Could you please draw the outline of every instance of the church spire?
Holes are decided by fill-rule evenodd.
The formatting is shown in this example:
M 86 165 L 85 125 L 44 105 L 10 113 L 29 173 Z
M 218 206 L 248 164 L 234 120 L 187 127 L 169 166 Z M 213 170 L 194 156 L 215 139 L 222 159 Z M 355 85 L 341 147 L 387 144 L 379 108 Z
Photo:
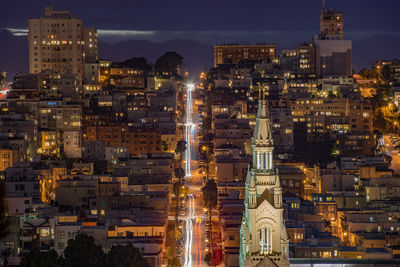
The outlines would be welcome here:
M 249 193 L 248 198 L 248 202 L 249 208 L 253 209 L 256 208 L 257 204 L 257 196 L 256 189 L 255 176 L 251 176 L 250 179 L 249 189 L 248 191 Z
M 265 99 L 260 99 L 258 105 L 258 109 L 257 113 L 256 124 L 253 139 L 253 145 L 262 146 L 273 146 L 272 132 L 271 128 L 271 124 L 268 112 L 267 110 L 266 103 Z
M 269 171 L 273 170 L 273 141 L 270 118 L 267 109 L 266 102 L 263 96 L 261 100 L 261 92 L 260 97 L 254 133 L 252 141 L 253 153 L 253 168 L 257 169 L 261 171 Z
M 287 237 L 286 228 L 284 224 L 282 202 L 282 190 L 278 171 L 273 164 L 273 146 L 271 121 L 268 112 L 266 102 L 260 91 L 260 97 L 253 139 L 252 138 L 253 160 L 253 164 L 247 173 L 245 192 L 245 208 L 241 230 L 240 263 L 240 267 L 270 266 L 289 267 L 288 248 L 289 241 Z
M 275 179 L 274 194 L 274 204 L 275 208 L 282 208 L 282 189 L 280 181 L 280 179 L 279 175 L 276 175 Z

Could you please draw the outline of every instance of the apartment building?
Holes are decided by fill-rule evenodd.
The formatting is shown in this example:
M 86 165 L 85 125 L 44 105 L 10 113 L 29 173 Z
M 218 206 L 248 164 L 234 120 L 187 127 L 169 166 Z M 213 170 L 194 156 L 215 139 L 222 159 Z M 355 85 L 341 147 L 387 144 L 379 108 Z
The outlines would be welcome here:
M 220 64 L 224 64 L 227 60 L 234 64 L 238 63 L 239 61 L 247 59 L 252 60 L 261 60 L 267 58 L 271 58 L 276 57 L 276 44 L 265 44 L 247 45 L 231 44 L 226 45 L 218 45 L 214 46 L 214 66 L 216 67 Z
M 44 17 L 36 18 L 30 18 L 28 23 L 29 25 L 28 39 L 29 43 L 29 73 L 35 73 L 48 72 L 58 74 L 70 73 L 79 75 L 81 81 L 84 74 L 85 62 L 97 62 L 97 30 L 93 28 L 87 28 L 83 27 L 82 20 L 74 16 L 68 11 L 57 11 L 50 7 L 46 7 Z

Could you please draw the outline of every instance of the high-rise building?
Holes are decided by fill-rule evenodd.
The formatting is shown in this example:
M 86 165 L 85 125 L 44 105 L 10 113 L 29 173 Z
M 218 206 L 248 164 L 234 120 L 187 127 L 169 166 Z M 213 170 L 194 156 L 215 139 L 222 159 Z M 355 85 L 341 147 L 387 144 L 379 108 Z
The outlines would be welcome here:
M 83 27 L 81 19 L 75 17 L 67 11 L 57 11 L 50 7 L 46 7 L 44 17 L 29 19 L 29 31 L 28 35 L 29 47 L 29 72 L 34 73 L 49 72 L 55 74 L 62 74 L 67 73 L 78 74 L 82 81 L 85 68 L 85 63 L 92 63 L 97 61 L 97 30 L 94 28 L 87 28 Z
M 274 149 L 272 136 L 271 123 L 267 110 L 265 100 L 260 100 L 252 143 L 253 151 L 253 167 L 248 171 L 245 186 L 245 210 L 241 230 L 240 262 L 240 266 L 289 266 L 288 238 L 283 216 L 282 195 L 282 190 L 280 182 L 280 178 L 274 167 L 273 160 L 273 151 Z
M 342 13 L 336 11 L 332 9 L 321 11 L 320 28 L 320 33 L 314 37 L 314 42 L 316 54 L 316 73 L 319 77 L 336 76 L 352 76 L 352 41 L 344 39 L 343 22 L 344 22 Z
M 276 57 L 276 44 L 268 44 L 246 45 L 241 45 L 233 44 L 231 45 L 218 45 L 214 46 L 214 65 L 215 67 L 220 64 L 223 64 L 227 62 L 235 64 L 242 60 L 247 60 L 245 59 L 254 60 L 260 60 L 273 57 Z
M 325 9 L 321 11 L 320 22 L 320 33 L 326 36 L 330 35 L 334 35 L 339 37 L 340 39 L 344 39 L 343 24 L 344 20 L 343 19 L 343 14 L 332 9 Z
M 296 50 L 299 61 L 299 72 L 302 73 L 315 73 L 315 47 L 313 44 L 303 43 L 298 46 Z

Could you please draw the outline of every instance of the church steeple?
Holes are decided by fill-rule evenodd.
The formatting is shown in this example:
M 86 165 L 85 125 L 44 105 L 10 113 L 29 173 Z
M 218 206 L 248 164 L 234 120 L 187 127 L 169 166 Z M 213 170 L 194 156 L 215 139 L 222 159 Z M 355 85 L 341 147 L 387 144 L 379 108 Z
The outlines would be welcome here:
M 262 146 L 273 146 L 273 140 L 272 135 L 271 124 L 269 116 L 266 105 L 266 101 L 264 99 L 260 99 L 258 104 L 258 108 L 256 120 L 256 124 L 252 141 L 253 145 Z
M 280 182 L 280 178 L 279 175 L 276 175 L 275 181 L 274 192 L 274 204 L 275 208 L 279 209 L 282 208 L 282 190 Z
M 253 175 L 251 178 L 250 176 L 250 181 L 248 193 L 248 207 L 252 209 L 257 207 L 257 196 L 256 187 L 255 178 Z
M 288 254 L 288 240 L 283 218 L 282 197 L 282 190 L 278 170 L 273 167 L 273 140 L 270 120 L 265 99 L 261 99 L 261 91 L 254 134 L 252 141 L 253 155 L 253 165 L 247 173 L 245 191 L 246 189 L 245 208 L 241 230 L 240 267 L 270 266 L 289 267 L 290 265 Z
M 253 137 L 252 141 L 253 153 L 253 168 L 265 171 L 273 169 L 273 140 L 271 127 L 271 123 L 267 109 L 266 105 L 266 101 L 264 99 L 260 99 L 259 102 L 255 128 Z

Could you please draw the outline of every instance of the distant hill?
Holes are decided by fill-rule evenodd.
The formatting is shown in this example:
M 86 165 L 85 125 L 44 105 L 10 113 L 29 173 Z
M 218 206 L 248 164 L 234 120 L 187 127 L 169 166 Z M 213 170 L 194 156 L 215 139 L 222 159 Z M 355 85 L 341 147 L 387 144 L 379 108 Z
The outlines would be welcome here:
M 99 40 L 99 58 L 120 61 L 136 56 L 145 56 L 151 63 L 167 51 L 175 51 L 183 56 L 186 68 L 191 74 L 196 74 L 203 70 L 208 70 L 213 64 L 213 50 L 211 45 L 189 40 L 172 40 L 164 42 L 156 42 L 144 40 L 129 40 L 116 43 L 109 43 Z M 387 59 L 394 58 L 400 58 L 400 38 L 389 35 L 379 34 L 381 35 L 375 35 L 365 40 L 353 42 L 353 64 L 355 69 L 358 70 L 363 67 L 368 67 L 379 58 L 383 58 Z M 28 44 L 26 36 L 13 36 L 8 30 L 0 30 L 0 71 L 6 71 L 8 80 L 12 80 L 17 72 L 28 72 Z M 280 47 L 278 42 L 278 48 Z

